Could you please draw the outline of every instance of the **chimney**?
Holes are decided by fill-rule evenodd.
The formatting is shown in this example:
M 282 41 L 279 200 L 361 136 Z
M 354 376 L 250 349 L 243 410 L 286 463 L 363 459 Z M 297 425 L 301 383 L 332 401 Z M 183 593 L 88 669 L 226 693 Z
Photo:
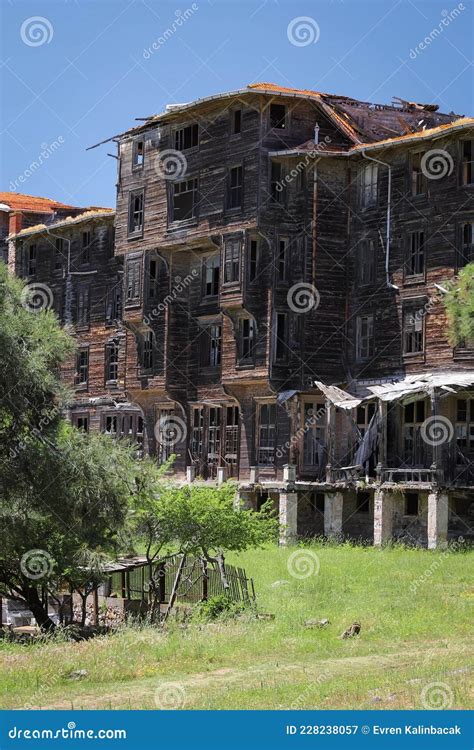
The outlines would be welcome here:
M 9 219 L 9 234 L 17 234 L 22 228 L 22 213 L 18 211 L 10 212 Z

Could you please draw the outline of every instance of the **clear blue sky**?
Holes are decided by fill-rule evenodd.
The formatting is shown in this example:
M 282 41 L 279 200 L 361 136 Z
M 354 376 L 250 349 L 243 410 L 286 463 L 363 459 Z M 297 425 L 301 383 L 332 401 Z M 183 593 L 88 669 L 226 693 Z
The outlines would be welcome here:
M 115 205 L 115 160 L 106 155 L 110 145 L 86 152 L 85 148 L 134 124 L 134 119 L 161 111 L 167 103 L 186 101 L 260 81 L 349 95 L 366 100 L 390 102 L 392 95 L 416 101 L 439 103 L 441 110 L 472 115 L 473 69 L 470 63 L 473 38 L 471 2 L 410 0 L 359 2 L 355 0 L 325 0 L 309 2 L 282 0 L 198 0 L 187 18 L 151 56 L 143 53 L 193 4 L 192 0 L 57 0 L 0 0 L 2 16 L 2 141 L 2 190 L 7 190 L 40 154 L 45 144 L 62 141 L 24 183 L 17 186 L 18 191 L 50 197 L 78 205 Z M 316 41 L 300 46 L 290 43 L 287 28 L 293 19 L 307 15 Z M 34 16 L 41 16 L 39 34 L 26 22 Z M 416 49 L 434 29 L 438 30 L 424 50 Z M 457 17 L 447 17 L 457 7 Z

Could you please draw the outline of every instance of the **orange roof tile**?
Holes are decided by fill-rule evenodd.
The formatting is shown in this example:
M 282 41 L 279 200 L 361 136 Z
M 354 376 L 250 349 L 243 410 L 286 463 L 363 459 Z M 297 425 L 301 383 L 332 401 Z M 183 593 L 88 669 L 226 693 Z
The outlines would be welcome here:
M 69 205 L 47 198 L 12 192 L 0 192 L 0 203 L 4 203 L 14 210 L 36 211 L 39 213 L 52 213 L 56 210 L 61 209 L 73 209 L 78 207 Z

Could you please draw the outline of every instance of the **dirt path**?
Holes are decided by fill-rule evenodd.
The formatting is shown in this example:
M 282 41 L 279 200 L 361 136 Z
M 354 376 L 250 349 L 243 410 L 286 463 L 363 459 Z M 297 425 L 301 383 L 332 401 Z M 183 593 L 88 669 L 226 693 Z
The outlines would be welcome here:
M 184 675 L 157 676 L 152 678 L 100 685 L 88 691 L 86 684 L 81 684 L 72 699 L 55 699 L 42 703 L 41 709 L 63 709 L 138 708 L 155 705 L 155 696 L 161 692 L 180 703 L 186 695 L 186 707 L 193 708 L 193 693 L 198 694 L 204 689 L 216 689 L 241 685 L 250 688 L 270 679 L 289 685 L 301 682 L 306 684 L 347 674 L 355 675 L 384 673 L 388 670 L 401 670 L 425 663 L 442 656 L 446 657 L 447 668 L 452 657 L 466 654 L 465 645 L 451 644 L 449 650 L 438 644 L 427 644 L 427 648 L 401 651 L 384 655 L 350 656 L 344 658 L 328 659 L 310 663 L 306 662 L 286 663 L 264 662 L 244 669 L 224 668 Z M 460 672 L 446 668 L 446 674 Z M 468 671 L 468 667 L 463 667 L 461 671 Z M 164 704 L 165 708 L 174 706 Z

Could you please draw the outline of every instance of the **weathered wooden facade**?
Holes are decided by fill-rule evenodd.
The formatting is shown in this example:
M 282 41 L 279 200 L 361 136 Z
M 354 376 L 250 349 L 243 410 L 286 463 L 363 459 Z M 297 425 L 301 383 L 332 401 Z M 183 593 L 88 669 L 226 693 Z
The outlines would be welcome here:
M 122 320 L 113 334 L 120 338 L 118 387 L 125 404 L 133 404 L 143 419 L 140 439 L 160 462 L 175 452 L 177 478 L 188 481 L 238 480 L 240 496 L 255 508 L 269 496 L 280 506 L 284 540 L 297 535 L 348 535 L 383 542 L 395 536 L 434 546 L 452 536 L 472 534 L 474 433 L 474 352 L 469 342 L 455 349 L 448 343 L 442 287 L 473 254 L 473 188 L 474 120 L 437 112 L 436 107 L 405 102 L 386 106 L 260 83 L 244 89 L 174 107 L 117 137 L 118 156 L 115 255 L 99 268 L 96 292 L 123 268 Z M 434 418 L 448 433 L 443 441 L 430 437 Z M 108 393 L 107 381 L 99 375 L 92 396 Z

